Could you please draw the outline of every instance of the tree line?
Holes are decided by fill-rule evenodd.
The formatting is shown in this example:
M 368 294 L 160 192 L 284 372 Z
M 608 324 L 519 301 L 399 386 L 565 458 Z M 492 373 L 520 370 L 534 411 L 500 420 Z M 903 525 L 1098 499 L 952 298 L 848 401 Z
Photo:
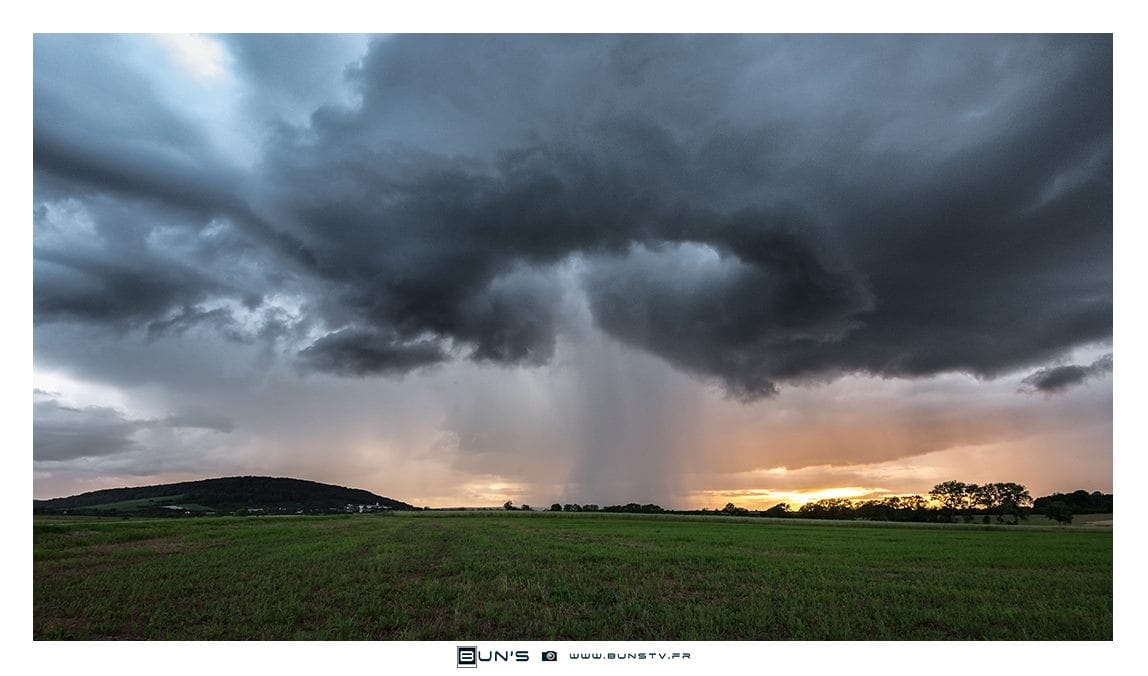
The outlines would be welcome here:
M 840 498 L 824 499 L 804 504 L 795 510 L 785 502 L 755 513 L 730 503 L 718 513 L 733 515 L 827 519 L 949 523 L 954 522 L 1016 524 L 1032 515 L 1039 515 L 1060 523 L 1071 523 L 1074 514 L 1112 513 L 1112 495 L 1079 490 L 1069 494 L 1058 493 L 1033 499 L 1025 486 L 1014 482 L 976 484 L 952 480 L 936 484 L 927 495 L 895 496 L 877 499 L 859 500 Z
M 1112 495 L 1081 490 L 1066 494 L 1058 493 L 1033 499 L 1025 486 L 1014 482 L 976 484 L 952 480 L 937 484 L 926 495 L 896 496 L 864 500 L 832 498 L 806 503 L 795 509 L 787 503 L 781 503 L 764 510 L 752 510 L 729 503 L 719 510 L 667 510 L 655 504 L 631 503 L 601 507 L 595 504 L 553 503 L 547 511 L 566 512 L 663 513 L 720 516 L 754 516 L 758 517 L 950 523 L 954 522 L 1016 524 L 1034 514 L 1062 523 L 1071 523 L 1074 514 L 1112 513 Z M 503 507 L 509 510 L 534 511 L 527 504 L 517 508 L 508 500 Z
M 545 511 L 558 512 L 602 512 L 625 513 L 683 513 L 665 509 L 655 504 L 649 504 L 628 503 L 624 505 L 613 505 L 601 507 L 596 504 L 586 504 L 568 503 L 564 504 L 554 503 Z M 524 504 L 519 507 L 515 507 L 512 501 L 507 501 L 503 506 L 506 510 L 533 511 L 530 505 Z

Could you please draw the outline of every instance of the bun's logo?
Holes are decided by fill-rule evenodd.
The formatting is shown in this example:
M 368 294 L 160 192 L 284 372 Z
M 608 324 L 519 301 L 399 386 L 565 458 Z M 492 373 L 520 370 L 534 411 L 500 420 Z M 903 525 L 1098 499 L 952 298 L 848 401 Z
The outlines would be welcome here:
M 496 650 L 492 651 L 481 651 L 475 646 L 457 646 L 456 668 L 477 668 L 480 662 L 529 662 L 529 654 L 527 650 L 507 651 Z M 549 661 L 556 661 L 558 655 L 554 654 L 553 659 Z M 543 661 L 548 661 L 544 655 Z
M 474 646 L 459 646 L 457 649 L 457 668 L 475 668 L 478 666 L 477 661 L 477 648 Z

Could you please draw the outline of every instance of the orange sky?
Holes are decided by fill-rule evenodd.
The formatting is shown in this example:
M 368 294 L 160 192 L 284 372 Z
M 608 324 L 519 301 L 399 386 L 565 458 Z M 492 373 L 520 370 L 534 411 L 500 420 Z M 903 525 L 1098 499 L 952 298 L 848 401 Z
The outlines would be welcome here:
M 606 348 L 605 367 L 662 392 L 656 400 L 636 395 L 613 402 L 631 414 L 598 421 L 578 401 L 597 386 L 586 381 L 574 356 L 544 368 L 500 370 L 463 366 L 397 381 L 312 380 L 296 392 L 289 378 L 268 387 L 257 409 L 264 415 L 226 435 L 201 434 L 194 458 L 181 458 L 177 447 L 151 464 L 162 471 L 120 471 L 114 462 L 89 461 L 54 471 L 38 466 L 35 478 L 36 497 L 52 497 L 101 488 L 239 474 L 291 476 L 363 488 L 422 506 L 492 506 L 511 500 L 517 504 L 654 502 L 674 508 L 719 508 L 730 502 L 753 509 L 822 498 L 922 494 L 941 481 L 954 479 L 971 482 L 1014 481 L 1027 485 L 1034 497 L 1054 491 L 1112 490 L 1111 379 L 1100 379 L 1051 397 L 1017 393 L 1018 375 L 989 381 L 956 374 L 924 380 L 875 379 L 855 375 L 817 386 L 787 388 L 775 397 L 743 405 L 649 357 L 616 345 Z M 70 394 L 73 404 L 113 406 L 137 418 L 160 414 L 163 404 L 152 389 L 108 389 L 54 373 L 39 373 L 39 387 Z M 589 439 L 581 430 L 598 422 L 615 427 Z M 243 397 L 237 397 L 232 410 L 243 414 Z M 479 399 L 460 392 L 489 391 Z

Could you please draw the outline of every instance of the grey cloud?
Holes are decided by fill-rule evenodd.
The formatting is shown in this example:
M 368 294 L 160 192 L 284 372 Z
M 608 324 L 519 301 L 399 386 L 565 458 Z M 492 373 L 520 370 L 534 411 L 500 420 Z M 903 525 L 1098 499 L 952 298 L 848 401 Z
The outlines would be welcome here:
M 262 299 L 249 300 L 246 307 L 221 307 L 209 308 L 199 305 L 185 305 L 178 308 L 165 317 L 147 323 L 146 334 L 150 341 L 181 335 L 194 329 L 210 331 L 229 341 L 246 344 L 261 343 L 268 349 L 272 349 L 278 340 L 298 338 L 309 327 L 306 319 L 292 315 L 282 308 L 263 303 Z M 247 316 L 246 323 L 236 316 L 237 311 L 246 311 Z
M 317 107 L 306 126 L 272 125 L 260 164 L 240 179 L 144 91 L 137 106 L 117 113 L 91 106 L 63 115 L 71 66 L 59 43 L 37 42 L 37 171 L 67 196 L 90 190 L 171 204 L 199 217 L 190 237 L 205 237 L 212 219 L 227 221 L 253 274 L 227 284 L 157 268 L 151 283 L 101 274 L 115 302 L 90 294 L 71 272 L 54 271 L 36 284 L 37 321 L 131 315 L 162 333 L 182 327 L 179 313 L 218 296 L 262 298 L 283 279 L 310 301 L 312 320 L 329 332 L 297 353 L 304 367 L 344 375 L 396 374 L 455 358 L 506 364 L 547 362 L 562 329 L 566 293 L 559 271 L 576 261 L 594 320 L 605 332 L 748 400 L 776 393 L 780 384 L 833 378 L 847 372 L 916 377 L 957 370 L 988 377 L 1055 359 L 1072 347 L 1111 336 L 1111 38 L 1107 36 L 630 36 L 397 36 L 378 39 L 345 73 L 356 102 Z M 234 37 L 228 42 L 244 74 L 281 80 L 286 97 L 311 76 L 275 60 L 285 41 Z M 61 251 L 44 249 L 42 265 L 60 267 Z M 125 75 L 113 79 L 117 91 L 139 90 Z M 702 266 L 686 260 L 706 250 L 717 257 Z M 147 122 L 128 132 L 124 120 L 139 115 Z M 202 272 L 218 269 L 204 252 Z
M 113 328 L 118 332 L 140 329 L 152 340 L 179 335 L 194 327 L 205 327 L 237 342 L 263 341 L 268 344 L 306 328 L 306 317 L 287 317 L 271 298 L 277 294 L 300 296 L 299 281 L 287 265 L 269 266 L 265 249 L 258 246 L 229 217 L 208 217 L 149 199 L 119 194 L 104 187 L 70 191 L 48 181 L 34 216 L 34 324 L 38 326 L 71 323 Z M 230 307 L 260 315 L 255 326 L 241 326 Z
M 792 367 L 785 362 L 788 355 L 826 343 L 839 344 L 871 307 L 871 300 L 861 281 L 821 260 L 804 236 L 764 226 L 755 229 L 763 260 L 722 256 L 710 249 L 675 247 L 660 252 L 643 249 L 632 250 L 626 257 L 596 264 L 586 277 L 591 309 L 600 327 L 627 342 L 650 350 L 697 374 L 720 376 L 731 396 L 748 401 L 778 391 L 773 381 Z
M 445 361 L 449 356 L 446 350 L 438 343 L 432 340 L 405 341 L 393 335 L 387 335 L 362 329 L 348 328 L 328 334 L 320 338 L 299 353 L 302 363 L 312 370 L 329 372 L 341 375 L 357 376 L 404 373 L 413 369 L 428 366 Z
M 129 450 L 134 446 L 132 435 L 139 429 L 138 425 L 124 418 L 120 412 L 106 407 L 90 407 L 79 409 L 61 405 L 55 400 L 34 403 L 33 442 L 33 456 L 36 461 L 54 461 L 113 454 Z
M 34 79 L 33 157 L 38 189 L 54 185 L 76 196 L 99 188 L 120 194 L 159 200 L 167 207 L 211 214 L 239 203 L 234 193 L 240 175 L 219 158 L 198 120 L 168 102 L 150 79 L 124 63 L 124 55 L 132 50 L 129 36 L 38 35 L 33 43 Z
M 108 456 L 135 450 L 140 446 L 136 435 L 143 430 L 160 428 L 177 429 L 203 429 L 219 432 L 231 432 L 235 425 L 225 418 L 194 411 L 186 414 L 157 419 L 131 419 L 118 409 L 102 406 L 73 407 L 63 404 L 56 398 L 47 398 L 48 393 L 41 393 L 46 397 L 33 402 L 33 457 L 36 462 L 66 461 L 75 459 Z
M 148 337 L 154 338 L 173 333 L 182 333 L 195 325 L 209 324 L 222 331 L 234 331 L 234 320 L 231 313 L 225 308 L 206 309 L 195 306 L 185 306 L 170 317 L 152 321 L 147 326 Z
M 33 40 L 33 62 L 35 77 L 33 90 L 34 120 L 34 150 L 45 153 L 36 157 L 36 164 L 47 163 L 82 174 L 91 171 L 110 176 L 135 176 L 137 180 L 147 180 L 145 172 L 133 171 L 131 167 L 159 164 L 177 166 L 201 154 L 206 141 L 197 122 L 166 104 L 156 86 L 139 71 L 123 66 L 124 56 L 132 50 L 131 37 L 88 35 L 41 35 Z M 162 180 L 154 182 L 168 195 L 179 194 L 180 184 Z M 113 150 L 123 155 L 118 163 L 98 159 L 100 155 L 111 155 Z
M 247 179 L 233 158 L 225 157 L 200 120 L 166 96 L 125 57 L 138 46 L 130 36 L 77 36 L 39 35 L 34 42 L 35 61 L 33 150 L 36 229 L 34 256 L 35 322 L 75 321 L 142 327 L 180 308 L 212 299 L 229 298 L 250 305 L 291 276 L 293 267 L 309 260 L 305 250 L 251 212 L 243 187 Z M 91 232 L 76 228 L 76 222 L 91 221 Z
M 174 428 L 200 429 L 223 433 L 230 433 L 236 429 L 235 423 L 228 418 L 199 409 L 190 409 L 178 414 L 169 416 L 153 421 L 146 421 L 147 426 Z
M 253 86 L 246 100 L 257 118 L 273 124 L 288 124 L 305 123 L 315 109 L 322 105 L 343 101 L 347 96 L 345 73 L 364 52 L 370 37 L 357 35 L 273 34 L 229 34 L 221 37 L 246 81 Z
M 1065 365 L 1040 369 L 1022 380 L 1022 391 L 1027 392 L 1050 394 L 1057 393 L 1079 384 L 1090 378 L 1099 376 L 1112 371 L 1112 354 L 1107 354 L 1088 365 Z
M 135 319 L 145 319 L 166 313 L 170 306 L 194 304 L 220 288 L 214 281 L 175 261 L 165 266 L 158 261 L 135 261 L 102 252 L 56 251 L 37 249 L 34 267 L 34 319 L 37 323 L 73 319 L 112 324 Z

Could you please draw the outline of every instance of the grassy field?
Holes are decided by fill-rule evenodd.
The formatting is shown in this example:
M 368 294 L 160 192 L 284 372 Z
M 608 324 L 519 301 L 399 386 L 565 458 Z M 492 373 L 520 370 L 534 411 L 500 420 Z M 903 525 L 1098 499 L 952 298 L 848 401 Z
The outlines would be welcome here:
M 1106 514 L 1075 514 L 1071 526 L 1081 526 L 1107 528 L 1112 528 L 1113 514 L 1108 513 Z M 1047 526 L 1053 522 L 1045 517 L 1038 515 L 1032 515 L 1028 520 L 1020 522 L 1020 525 L 1036 525 Z
M 504 640 L 515 639 L 721 640 L 1112 639 L 1112 531 L 1093 527 L 1053 527 L 911 526 L 689 517 L 488 512 L 459 514 L 431 513 L 319 517 L 231 517 L 143 520 L 37 517 L 34 523 L 34 638 L 39 639 L 319 639 Z

